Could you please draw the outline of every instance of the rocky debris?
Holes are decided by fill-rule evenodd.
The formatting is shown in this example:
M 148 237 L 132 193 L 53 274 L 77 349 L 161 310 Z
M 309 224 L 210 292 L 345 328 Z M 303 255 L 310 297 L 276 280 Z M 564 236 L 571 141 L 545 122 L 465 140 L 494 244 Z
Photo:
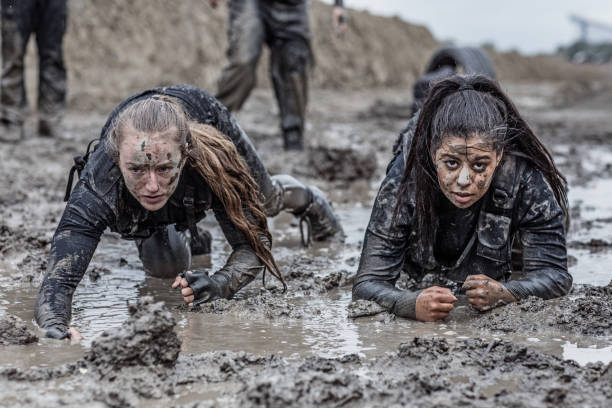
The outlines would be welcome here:
M 509 305 L 494 309 L 487 313 L 482 313 L 475 318 L 473 323 L 476 327 L 505 332 L 537 332 L 545 328 L 566 332 L 592 336 L 612 336 L 612 281 L 606 286 L 601 287 L 586 285 L 576 286 L 569 296 L 546 301 L 540 298 L 530 297 Z
M 238 380 L 245 381 L 259 371 L 266 365 L 277 365 L 282 360 L 274 355 L 267 357 L 256 356 L 245 352 L 219 351 L 195 355 L 182 355 L 178 360 L 175 368 L 177 385 L 182 385 L 196 383 L 219 383 Z
M 337 288 L 351 285 L 354 272 L 344 269 L 339 269 L 332 258 L 321 256 L 298 255 L 294 257 L 291 263 L 286 269 L 285 280 L 293 286 L 305 291 L 311 292 L 324 293 Z M 327 271 L 322 273 L 321 271 Z
M 375 302 L 361 299 L 359 299 L 350 303 L 348 307 L 348 318 L 355 318 L 371 316 L 386 312 L 386 309 Z
M 162 302 L 154 303 L 152 297 L 146 296 L 139 299 L 136 304 L 128 306 L 130 317 L 118 329 L 106 331 L 92 342 L 91 348 L 84 357 L 84 361 L 91 367 L 102 373 L 109 373 L 130 366 L 159 366 L 172 367 L 178 358 L 181 342 L 174 330 L 176 324 L 175 319 Z
M 0 316 L 0 345 L 6 346 L 7 345 L 21 345 L 33 343 L 38 341 L 38 336 L 30 329 L 29 329 L 24 321 L 18 317 L 13 315 L 5 314 Z
M 99 280 L 102 276 L 102 275 L 106 275 L 111 273 L 110 269 L 107 268 L 103 266 L 97 265 L 93 265 L 88 269 L 87 273 L 89 277 L 90 281 L 95 282 Z
M 279 293 L 274 293 L 263 290 L 261 293 L 240 299 L 219 299 L 206 303 L 202 304 L 191 310 L 196 312 L 220 314 L 231 313 L 237 314 L 242 317 L 265 319 L 269 319 L 274 320 L 280 318 L 301 319 L 303 315 L 301 310 L 291 303 Z M 179 308 L 185 308 L 182 304 Z
M 308 150 L 308 158 L 309 164 L 316 176 L 328 181 L 343 181 L 350 182 L 363 179 L 368 180 L 372 177 L 377 168 L 376 155 L 375 151 L 368 147 L 344 146 L 333 147 L 327 146 L 316 146 Z
M 611 367 L 599 363 L 581 367 L 571 360 L 563 361 L 555 357 L 505 341 L 464 340 L 452 346 L 446 339 L 417 337 L 410 342 L 400 344 L 397 351 L 370 361 L 363 361 L 359 358 L 337 359 L 311 358 L 302 363 L 277 362 L 276 366 L 268 366 L 248 381 L 230 406 L 281 406 L 285 407 L 314 406 L 326 407 L 353 406 L 383 407 L 388 406 L 470 406 L 483 407 L 506 406 L 524 406 L 525 401 L 530 401 L 529 406 L 546 407 L 556 403 L 562 406 L 604 406 L 611 392 L 609 382 Z

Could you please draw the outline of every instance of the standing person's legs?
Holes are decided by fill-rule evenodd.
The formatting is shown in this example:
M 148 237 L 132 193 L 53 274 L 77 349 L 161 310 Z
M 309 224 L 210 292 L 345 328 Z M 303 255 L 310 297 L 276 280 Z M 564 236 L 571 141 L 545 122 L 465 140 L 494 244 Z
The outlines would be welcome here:
M 228 31 L 229 43 L 227 53 L 228 63 L 223 69 L 218 85 L 218 91 L 216 98 L 232 111 L 239 110 L 248 97 L 256 82 L 256 69 L 263 44 L 265 35 L 264 28 L 260 15 L 260 0 L 230 0 L 229 5 L 229 26 Z
M 27 104 L 24 81 L 24 57 L 27 44 L 33 25 L 33 11 L 35 4 L 35 0 L 1 0 L 2 60 L 2 75 L 0 81 L 0 139 L 7 141 L 18 141 L 23 135 L 23 123 Z
M 268 3 L 265 14 L 266 25 L 273 35 L 270 41 L 271 52 L 270 73 L 279 107 L 285 150 L 302 150 L 306 108 L 308 97 L 308 76 L 312 58 L 310 44 L 310 2 L 306 0 L 297 4 L 285 4 L 281 2 L 274 2 Z
M 67 0 L 39 0 L 39 7 L 37 11 L 39 21 L 36 32 L 39 58 L 39 94 L 38 99 L 39 121 L 39 132 L 41 136 L 56 136 L 65 105 L 66 93 L 66 71 L 63 59 L 62 43 L 67 24 Z

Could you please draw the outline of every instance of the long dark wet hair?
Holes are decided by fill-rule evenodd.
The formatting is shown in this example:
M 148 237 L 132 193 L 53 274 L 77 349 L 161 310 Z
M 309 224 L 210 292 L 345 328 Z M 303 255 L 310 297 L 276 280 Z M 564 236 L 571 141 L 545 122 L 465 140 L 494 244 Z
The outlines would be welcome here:
M 113 123 L 106 142 L 106 148 L 116 162 L 118 158 L 119 147 L 127 129 L 133 129 L 139 132 L 150 133 L 171 133 L 181 148 L 181 152 L 187 159 L 187 163 L 197 170 L 221 202 L 230 220 L 246 237 L 251 247 L 257 256 L 264 264 L 268 271 L 282 283 L 285 289 L 286 284 L 270 250 L 272 239 L 267 223 L 259 189 L 246 164 L 229 138 L 212 126 L 189 120 L 181 105 L 173 98 L 163 95 L 156 95 L 131 104 L 121 111 Z
M 518 156 L 525 159 L 542 172 L 563 211 L 567 216 L 567 181 L 555 165 L 551 155 L 519 113 L 516 107 L 493 80 L 481 75 L 474 76 L 454 75 L 434 84 L 419 114 L 407 158 L 405 170 L 400 184 L 398 201 L 394 210 L 394 222 L 397 223 L 401 208 L 406 205 L 408 186 L 413 180 L 416 184 L 415 213 L 421 242 L 425 247 L 433 245 L 438 222 L 436 204 L 440 196 L 440 189 L 435 166 L 432 155 L 440 146 L 445 137 L 451 135 L 467 138 L 475 133 L 488 136 L 496 152 Z

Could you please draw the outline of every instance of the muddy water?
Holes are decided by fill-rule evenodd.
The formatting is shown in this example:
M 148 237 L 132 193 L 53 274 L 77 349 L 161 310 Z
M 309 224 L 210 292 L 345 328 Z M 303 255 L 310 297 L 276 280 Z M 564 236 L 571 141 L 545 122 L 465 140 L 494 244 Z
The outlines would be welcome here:
M 448 321 L 438 324 L 429 324 L 392 318 L 386 314 L 356 319 L 348 319 L 347 307 L 351 301 L 350 284 L 323 293 L 301 290 L 301 283 L 290 284 L 289 294 L 285 296 L 287 303 L 300 315 L 272 319 L 257 313 L 206 313 L 184 310 L 179 294 L 170 288 L 171 281 L 144 276 L 134 244 L 118 239 L 115 235 L 106 234 L 100 244 L 87 274 L 75 293 L 72 323 L 81 330 L 85 338 L 80 344 L 72 345 L 44 339 L 35 345 L 0 348 L 0 365 L 6 367 L 50 366 L 78 359 L 98 335 L 110 328 L 119 326 L 127 317 L 127 304 L 146 294 L 152 294 L 156 300 L 164 300 L 176 317 L 184 353 L 199 353 L 220 350 L 244 351 L 259 355 L 275 353 L 290 358 L 299 358 L 310 355 L 333 357 L 354 353 L 368 357 L 395 350 L 398 344 L 417 336 L 440 336 L 451 340 L 479 337 L 493 339 L 500 335 L 473 328 L 469 323 L 470 313 L 468 305 L 459 306 Z M 359 206 L 339 208 L 339 214 L 346 228 L 347 238 L 345 245 L 317 246 L 307 249 L 301 248 L 298 229 L 289 215 L 281 216 L 271 223 L 276 240 L 276 255 L 283 270 L 289 273 L 297 255 L 326 260 L 324 265 L 351 275 L 355 271 L 359 248 L 369 216 L 369 208 Z M 527 344 L 533 348 L 583 363 L 597 361 L 612 361 L 612 339 L 595 339 L 586 336 L 544 332 L 537 334 L 504 334 L 502 339 Z M 595 254 L 586 248 L 569 251 L 578 260 L 571 269 L 575 283 L 604 284 L 610 280 L 610 273 L 599 257 L 611 257 L 610 251 Z M 21 284 L 18 290 L 1 290 L 0 308 L 27 321 L 32 318 L 37 285 Z M 196 265 L 214 270 L 221 266 L 228 252 L 220 231 L 210 219 L 201 224 L 213 232 L 213 257 L 198 257 Z M 315 267 L 312 271 L 316 280 L 332 270 L 319 270 Z M 588 206 L 588 214 L 598 214 L 597 202 Z M 257 281 L 252 288 L 243 297 L 262 289 Z M 2 286 L 13 286 L 6 276 L 1 278 Z M 609 204 L 604 201 L 600 210 L 604 214 Z M 569 196 L 575 206 L 579 200 Z M 612 232 L 604 228 L 609 238 Z

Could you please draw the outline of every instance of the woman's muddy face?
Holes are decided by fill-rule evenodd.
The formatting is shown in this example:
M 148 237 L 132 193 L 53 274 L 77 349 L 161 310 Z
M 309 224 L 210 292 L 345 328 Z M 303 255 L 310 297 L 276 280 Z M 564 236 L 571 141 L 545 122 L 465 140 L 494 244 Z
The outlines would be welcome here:
M 468 208 L 482 198 L 489 188 L 494 172 L 502 157 L 502 152 L 496 153 L 489 137 L 476 133 L 468 137 L 449 136 L 444 138 L 440 146 L 433 155 L 434 163 L 437 169 L 438 181 L 443 194 L 456 206 L 460 208 Z
M 150 211 L 156 211 L 163 207 L 177 187 L 181 171 L 185 161 L 181 152 L 180 145 L 176 141 L 174 132 L 155 133 L 150 134 L 127 129 L 119 147 L 119 166 L 127 187 L 130 192 L 144 208 Z

